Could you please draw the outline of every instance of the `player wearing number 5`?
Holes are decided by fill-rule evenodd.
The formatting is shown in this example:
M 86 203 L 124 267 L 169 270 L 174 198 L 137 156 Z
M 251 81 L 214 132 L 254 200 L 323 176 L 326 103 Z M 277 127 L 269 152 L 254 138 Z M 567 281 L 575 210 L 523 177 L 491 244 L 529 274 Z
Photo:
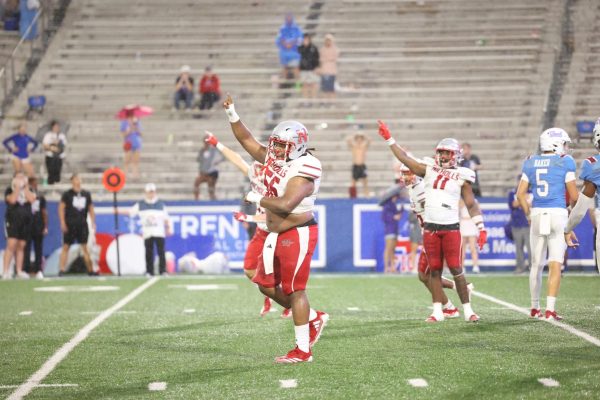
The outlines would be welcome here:
M 545 318 L 549 320 L 561 320 L 555 310 L 556 297 L 558 295 L 566 245 L 563 235 L 568 219 L 568 213 L 565 202 L 567 192 L 572 202 L 576 201 L 578 197 L 576 185 L 576 165 L 574 159 L 569 155 L 565 154 L 571 141 L 567 133 L 562 129 L 554 127 L 544 131 L 540 137 L 540 148 L 541 154 L 529 157 L 523 164 L 522 175 L 517 191 L 517 198 L 531 226 L 530 233 L 531 251 L 531 266 L 529 279 L 531 300 L 530 318 L 542 318 L 540 299 L 544 259 L 547 249 L 549 274 L 548 281 L 548 293 L 546 307 Z M 533 194 L 533 200 L 531 208 L 527 200 L 529 187 Z
M 425 321 L 436 322 L 445 320 L 442 306 L 444 297 L 442 282 L 442 272 L 444 258 L 454 278 L 456 289 L 463 306 L 465 321 L 470 322 L 479 322 L 479 317 L 471 308 L 466 279 L 461 264 L 461 235 L 459 225 L 459 202 L 462 198 L 479 231 L 478 244 L 481 249 L 488 239 L 479 207 L 474 197 L 471 185 L 475 182 L 475 174 L 472 170 L 458 166 L 461 159 L 461 147 L 457 140 L 450 138 L 442 139 L 436 147 L 435 160 L 429 158 L 422 161 L 415 160 L 407 154 L 405 150 L 396 144 L 388 128 L 383 122 L 379 120 L 379 134 L 387 142 L 396 158 L 405 165 L 416 175 L 424 178 L 425 196 L 423 243 L 430 269 L 429 286 L 433 301 L 433 314 Z

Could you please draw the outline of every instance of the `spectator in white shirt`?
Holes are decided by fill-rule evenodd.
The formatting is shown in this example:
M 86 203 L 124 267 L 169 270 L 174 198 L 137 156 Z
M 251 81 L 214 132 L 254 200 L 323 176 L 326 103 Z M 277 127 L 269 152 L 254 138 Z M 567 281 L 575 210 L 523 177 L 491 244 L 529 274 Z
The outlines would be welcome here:
M 67 143 L 66 135 L 60 131 L 60 123 L 56 121 L 52 121 L 50 125 L 52 129 L 46 133 L 43 138 L 42 144 L 45 151 L 45 160 L 47 172 L 48 174 L 47 183 L 52 184 L 60 182 L 60 178 L 63 160 L 65 157 L 65 150 Z
M 159 200 L 156 194 L 156 186 L 152 182 L 145 185 L 145 196 L 144 200 L 136 202 L 129 211 L 129 215 L 132 217 L 138 216 L 141 221 L 143 238 L 144 238 L 146 258 L 146 276 L 154 276 L 154 267 L 153 263 L 154 257 L 154 246 L 156 246 L 159 263 L 159 273 L 162 275 L 167 275 L 166 269 L 165 246 L 165 237 L 170 235 L 171 231 L 169 216 L 165 204 Z

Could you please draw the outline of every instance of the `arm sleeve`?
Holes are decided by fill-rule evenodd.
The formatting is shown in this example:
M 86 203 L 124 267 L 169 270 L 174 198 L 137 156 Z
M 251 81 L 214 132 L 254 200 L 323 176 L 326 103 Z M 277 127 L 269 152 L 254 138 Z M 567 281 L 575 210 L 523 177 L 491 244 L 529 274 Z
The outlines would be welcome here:
M 322 171 L 321 169 L 321 165 L 319 161 L 314 159 L 300 165 L 298 171 L 298 176 L 304 177 L 310 179 L 320 179 Z
M 32 152 L 36 150 L 39 144 L 38 141 L 33 138 L 29 136 L 28 137 L 29 142 L 33 144 L 31 151 Z
M 8 144 L 13 141 L 14 135 L 11 136 L 3 140 L 3 142 L 2 142 L 5 148 L 10 152 L 13 152 Z

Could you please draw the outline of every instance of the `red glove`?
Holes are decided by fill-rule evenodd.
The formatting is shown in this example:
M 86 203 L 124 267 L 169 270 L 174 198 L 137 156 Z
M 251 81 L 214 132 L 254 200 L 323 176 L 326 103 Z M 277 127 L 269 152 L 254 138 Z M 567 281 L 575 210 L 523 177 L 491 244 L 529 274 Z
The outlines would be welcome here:
M 487 243 L 487 232 L 484 228 L 483 230 L 480 230 L 477 242 L 479 247 L 479 250 L 482 250 L 484 245 Z
M 212 134 L 208 132 L 207 131 L 204 141 L 210 145 L 214 147 L 216 147 L 219 142 L 217 138 Z
M 387 126 L 383 121 L 379 120 L 378 119 L 379 130 L 378 132 L 381 137 L 385 140 L 387 140 L 391 138 L 391 134 L 388 127 Z
M 248 215 L 244 213 L 240 212 L 234 212 L 233 214 L 235 219 L 240 222 L 247 222 L 249 219 Z

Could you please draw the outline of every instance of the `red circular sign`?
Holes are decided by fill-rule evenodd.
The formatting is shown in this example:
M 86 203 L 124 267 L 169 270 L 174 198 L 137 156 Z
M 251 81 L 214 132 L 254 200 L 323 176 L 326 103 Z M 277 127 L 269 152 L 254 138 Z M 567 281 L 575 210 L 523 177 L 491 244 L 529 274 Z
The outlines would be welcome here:
M 108 169 L 104 171 L 102 181 L 103 184 L 106 189 L 111 192 L 118 192 L 124 187 L 126 180 L 124 172 L 120 169 L 116 167 Z

